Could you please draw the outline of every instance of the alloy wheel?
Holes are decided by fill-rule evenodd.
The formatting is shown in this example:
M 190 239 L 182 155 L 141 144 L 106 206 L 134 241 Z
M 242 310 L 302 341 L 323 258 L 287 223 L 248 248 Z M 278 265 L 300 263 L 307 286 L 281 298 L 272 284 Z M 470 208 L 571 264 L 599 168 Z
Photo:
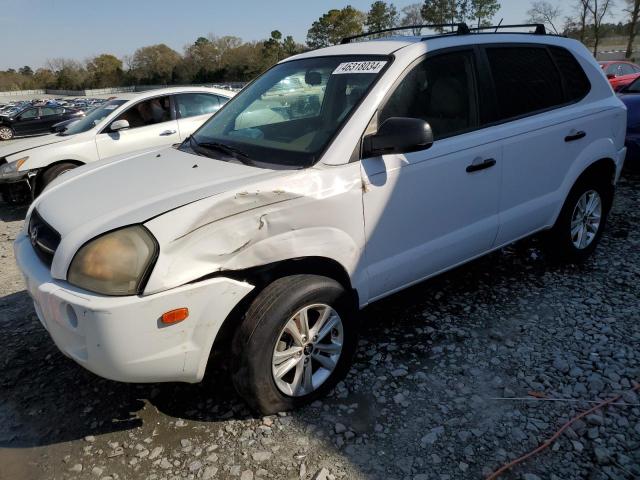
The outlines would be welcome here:
M 9 140 L 13 137 L 13 133 L 11 129 L 7 127 L 0 127 L 0 139 L 5 140 Z
M 589 190 L 580 197 L 574 209 L 571 221 L 571 239 L 573 244 L 577 249 L 582 250 L 588 247 L 592 243 L 598 232 L 601 224 L 602 208 L 602 201 L 599 193 L 594 190 Z
M 272 370 L 273 378 L 277 387 L 283 394 L 294 397 L 307 395 L 318 389 L 331 375 L 337 366 L 342 351 L 344 339 L 344 330 L 341 318 L 333 308 L 325 304 L 314 304 L 302 308 L 289 319 L 280 333 L 272 355 Z

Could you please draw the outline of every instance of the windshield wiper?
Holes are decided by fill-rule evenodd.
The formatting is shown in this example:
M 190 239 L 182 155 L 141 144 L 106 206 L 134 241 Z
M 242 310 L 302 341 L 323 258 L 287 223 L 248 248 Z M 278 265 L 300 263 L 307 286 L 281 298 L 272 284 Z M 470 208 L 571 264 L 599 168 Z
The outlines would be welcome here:
M 192 137 L 188 140 L 197 148 L 208 150 L 215 150 L 219 151 L 240 161 L 245 164 L 249 165 L 252 163 L 251 159 L 247 154 L 236 148 L 219 142 L 205 142 L 199 143 Z

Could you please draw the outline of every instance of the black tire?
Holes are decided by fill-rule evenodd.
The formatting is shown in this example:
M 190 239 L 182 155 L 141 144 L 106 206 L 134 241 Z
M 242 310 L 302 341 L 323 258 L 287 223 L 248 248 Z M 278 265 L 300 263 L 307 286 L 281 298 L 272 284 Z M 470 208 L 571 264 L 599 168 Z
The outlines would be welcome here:
M 77 165 L 73 163 L 68 162 L 64 162 L 52 166 L 45 170 L 39 177 L 37 183 L 37 196 L 54 180 L 59 176 L 64 173 L 68 171 L 77 167 Z
M 249 307 L 233 339 L 231 368 L 232 380 L 237 391 L 253 409 L 263 414 L 269 414 L 294 409 L 313 401 L 327 394 L 346 374 L 351 364 L 357 341 L 357 309 L 342 285 L 330 278 L 313 275 L 294 275 L 275 280 L 259 293 Z M 342 351 L 334 369 L 325 381 L 309 394 L 298 396 L 285 395 L 277 386 L 272 370 L 272 363 L 275 347 L 287 322 L 302 308 L 320 303 L 330 306 L 339 316 L 342 322 L 343 334 Z M 302 357 L 312 363 L 311 358 Z
M 544 242 L 545 250 L 552 260 L 565 263 L 581 263 L 588 259 L 594 252 L 601 238 L 606 225 L 608 214 L 612 204 L 614 190 L 608 179 L 593 174 L 584 176 L 578 180 L 570 192 L 565 202 L 558 218 L 552 229 L 545 235 Z M 583 248 L 578 248 L 574 243 L 571 232 L 571 224 L 574 211 L 581 197 L 591 191 L 596 191 L 600 198 L 602 203 L 600 222 L 595 235 L 589 244 Z
M 0 126 L 0 141 L 7 141 L 13 139 L 15 135 L 15 133 L 12 128 L 5 125 L 1 125 L 3 126 Z

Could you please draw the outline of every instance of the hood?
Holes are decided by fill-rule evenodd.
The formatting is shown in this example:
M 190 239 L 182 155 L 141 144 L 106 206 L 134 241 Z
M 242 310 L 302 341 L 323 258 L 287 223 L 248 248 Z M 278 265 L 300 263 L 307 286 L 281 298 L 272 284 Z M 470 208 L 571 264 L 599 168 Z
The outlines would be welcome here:
M 73 137 L 70 136 L 64 137 L 51 134 L 53 135 L 46 135 L 37 137 L 25 138 L 13 141 L 7 146 L 0 144 L 0 158 L 3 158 L 35 148 L 55 143 L 66 141 Z
M 34 206 L 46 221 L 62 235 L 61 247 L 76 248 L 97 235 L 116 228 L 146 221 L 176 208 L 198 200 L 238 188 L 245 188 L 250 183 L 272 177 L 287 175 L 288 171 L 263 169 L 190 154 L 171 148 L 164 148 L 109 159 L 80 167 L 64 174 L 48 187 L 36 200 Z

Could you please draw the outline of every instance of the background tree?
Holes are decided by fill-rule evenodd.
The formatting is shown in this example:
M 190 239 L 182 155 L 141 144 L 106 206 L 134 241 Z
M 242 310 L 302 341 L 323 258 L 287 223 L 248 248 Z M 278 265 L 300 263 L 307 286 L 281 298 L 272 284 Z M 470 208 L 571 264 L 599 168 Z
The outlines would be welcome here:
M 590 14 L 593 25 L 594 42 L 593 51 L 594 56 L 597 56 L 602 23 L 605 17 L 610 13 L 610 9 L 614 4 L 613 0 L 581 0 L 585 3 Z
M 72 59 L 58 58 L 47 60 L 47 68 L 55 73 L 56 79 L 55 87 L 60 89 L 73 90 L 77 90 L 84 87 L 87 76 L 87 72 L 83 66 L 77 61 Z
M 263 47 L 264 57 L 267 65 L 272 65 L 276 63 L 285 57 L 283 44 L 281 43 L 282 37 L 282 33 L 277 30 L 272 31 L 269 39 L 263 42 Z
M 283 47 L 284 53 L 288 56 L 294 55 L 303 51 L 303 46 L 295 42 L 294 38 L 289 34 L 283 41 Z
M 398 15 L 396 7 L 391 3 L 387 4 L 384 0 L 376 0 L 371 6 L 366 18 L 365 23 L 367 27 L 367 31 L 376 31 L 396 27 L 398 20 Z
M 26 66 L 26 65 L 18 69 L 18 73 L 25 76 L 32 76 L 34 72 L 33 71 L 30 66 Z
M 365 14 L 349 5 L 340 10 L 336 9 L 330 10 L 313 23 L 307 34 L 307 45 L 311 48 L 319 48 L 340 43 L 341 39 L 349 36 L 361 34 L 363 31 L 363 26 L 366 18 Z
M 556 27 L 562 14 L 560 7 L 553 4 L 545 0 L 539 0 L 533 2 L 527 13 L 528 16 L 527 23 L 540 23 L 550 27 L 556 34 L 559 33 Z
M 180 55 L 165 44 L 158 44 L 139 48 L 135 51 L 131 60 L 131 72 L 135 80 L 139 83 L 164 84 L 172 83 L 175 67 L 179 65 L 181 61 Z
M 630 59 L 633 54 L 633 45 L 636 35 L 636 30 L 640 13 L 640 0 L 626 0 L 627 6 L 626 12 L 628 13 L 629 17 L 629 34 L 627 46 L 625 54 L 625 58 Z
M 498 12 L 501 7 L 499 0 L 471 0 L 469 6 L 470 10 L 468 16 L 469 19 L 473 20 L 478 27 L 485 25 L 490 25 L 493 18 Z
M 421 8 L 421 13 L 422 17 L 427 24 L 439 25 L 446 24 L 452 24 L 464 21 L 464 17 L 461 13 L 460 5 L 468 3 L 457 0 L 425 0 Z M 444 32 L 447 28 L 438 27 L 434 29 L 439 32 Z
M 415 3 L 406 6 L 402 8 L 402 16 L 399 22 L 401 26 L 405 26 L 418 25 L 423 23 L 423 18 L 421 12 L 421 4 Z M 413 28 L 412 31 L 413 35 L 418 36 L 421 32 L 421 28 Z
M 109 54 L 101 54 L 87 61 L 86 67 L 88 75 L 87 81 L 89 85 L 94 88 L 100 88 L 118 86 L 122 85 L 123 81 L 123 76 L 122 61 L 113 55 Z
M 220 66 L 220 52 L 217 46 L 209 39 L 205 37 L 200 37 L 191 45 L 185 47 L 183 60 L 179 69 L 179 76 L 182 81 L 198 83 L 205 83 L 211 81 Z

